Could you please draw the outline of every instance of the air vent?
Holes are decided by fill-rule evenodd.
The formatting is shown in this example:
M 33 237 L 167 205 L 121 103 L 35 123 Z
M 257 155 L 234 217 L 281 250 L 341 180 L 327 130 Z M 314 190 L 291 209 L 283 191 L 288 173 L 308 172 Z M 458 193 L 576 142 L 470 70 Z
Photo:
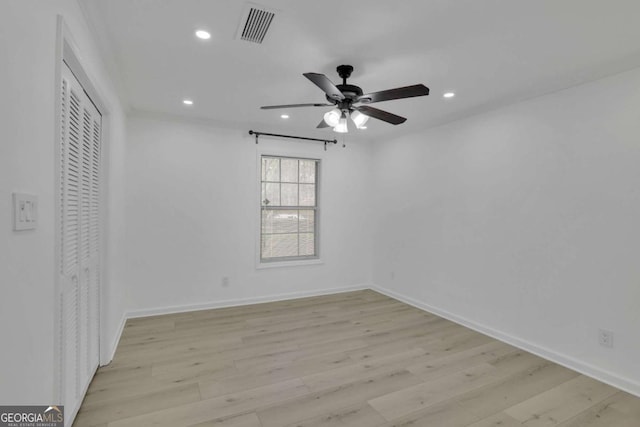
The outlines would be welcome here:
M 248 3 L 245 9 L 240 25 L 238 29 L 237 38 L 246 41 L 261 44 L 265 37 L 275 16 L 275 12 L 256 4 Z

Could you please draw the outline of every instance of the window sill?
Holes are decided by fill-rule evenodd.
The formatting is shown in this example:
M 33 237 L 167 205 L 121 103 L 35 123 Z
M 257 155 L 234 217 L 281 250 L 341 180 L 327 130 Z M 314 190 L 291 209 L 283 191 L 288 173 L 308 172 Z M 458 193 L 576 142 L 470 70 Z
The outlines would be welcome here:
M 284 261 L 264 262 L 260 262 L 257 264 L 256 269 L 285 268 L 288 267 L 298 267 L 323 264 L 324 262 L 323 260 L 318 258 L 319 259 L 313 259 L 290 261 Z

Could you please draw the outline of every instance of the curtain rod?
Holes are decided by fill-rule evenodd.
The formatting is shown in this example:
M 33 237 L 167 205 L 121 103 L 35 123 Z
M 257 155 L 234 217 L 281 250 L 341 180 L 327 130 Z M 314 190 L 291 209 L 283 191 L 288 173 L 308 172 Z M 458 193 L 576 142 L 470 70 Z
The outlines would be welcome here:
M 281 138 L 285 138 L 294 139 L 314 141 L 323 142 L 326 150 L 327 144 L 337 144 L 338 141 L 335 139 L 331 140 L 314 138 L 297 136 L 278 134 L 268 133 L 249 130 L 249 135 L 255 135 L 255 141 L 257 145 L 259 136 L 269 136 Z

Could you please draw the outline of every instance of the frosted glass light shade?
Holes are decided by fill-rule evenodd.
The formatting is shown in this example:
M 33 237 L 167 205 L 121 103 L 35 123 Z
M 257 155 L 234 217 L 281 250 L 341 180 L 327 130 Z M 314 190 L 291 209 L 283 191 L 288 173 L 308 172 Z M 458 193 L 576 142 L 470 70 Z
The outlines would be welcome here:
M 350 116 L 352 120 L 358 129 L 362 128 L 367 122 L 369 118 L 370 117 L 366 115 L 359 112 L 359 111 L 356 110 L 352 112 Z
M 348 131 L 347 119 L 345 114 L 343 113 L 341 118 L 340 118 L 339 122 L 333 129 L 335 132 L 340 133 L 347 133 Z
M 340 110 L 336 108 L 324 114 L 324 119 L 325 123 L 331 127 L 333 127 L 337 126 L 340 120 L 341 116 L 341 114 Z

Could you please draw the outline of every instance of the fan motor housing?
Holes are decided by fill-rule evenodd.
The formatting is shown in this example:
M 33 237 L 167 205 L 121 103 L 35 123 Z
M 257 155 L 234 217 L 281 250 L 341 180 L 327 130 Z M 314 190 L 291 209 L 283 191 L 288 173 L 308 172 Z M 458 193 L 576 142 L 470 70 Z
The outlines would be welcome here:
M 346 99 L 353 100 L 362 95 L 363 93 L 361 88 L 357 86 L 348 84 L 341 84 L 335 86 L 342 92 Z M 336 100 L 327 96 L 326 97 L 327 100 L 332 103 L 336 103 Z

